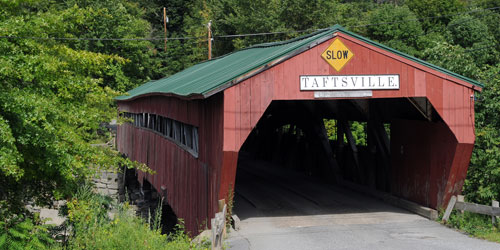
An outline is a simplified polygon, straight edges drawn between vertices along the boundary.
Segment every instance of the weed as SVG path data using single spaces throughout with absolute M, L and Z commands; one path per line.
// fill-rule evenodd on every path
M 228 229 L 231 227 L 232 215 L 234 203 L 234 190 L 232 186 L 233 185 L 230 185 L 226 199 L 227 203 L 227 205 L 226 210 L 227 208 L 226 215 L 226 228 Z
M 472 236 L 500 243 L 500 229 L 499 225 L 492 225 L 490 216 L 483 215 L 472 213 L 466 211 L 462 213 L 458 211 L 454 211 L 451 215 L 448 221 L 448 225 L 463 231 Z
M 117 212 L 113 219 L 108 218 L 109 207 L 106 199 L 86 188 L 82 188 L 71 202 L 68 202 L 68 216 L 74 231 L 67 243 L 67 249 L 196 249 L 199 247 L 191 243 L 191 239 L 184 233 L 184 228 L 181 220 L 177 226 L 175 232 L 168 235 L 161 234 L 161 202 L 157 210 L 152 216 L 152 220 L 146 221 L 136 216 L 127 203 L 116 205 Z

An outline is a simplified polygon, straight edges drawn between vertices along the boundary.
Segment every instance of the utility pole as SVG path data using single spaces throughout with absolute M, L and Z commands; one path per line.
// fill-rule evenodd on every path
M 212 21 L 210 20 L 207 27 L 208 27 L 208 60 L 210 60 L 212 56 L 211 53 L 212 55 L 212 49 L 211 32 L 211 23 Z
M 163 8 L 163 13 L 164 29 L 164 33 L 165 37 L 164 42 L 164 50 L 166 54 L 167 48 L 167 28 L 166 24 L 168 23 L 168 17 L 166 15 L 166 7 Z

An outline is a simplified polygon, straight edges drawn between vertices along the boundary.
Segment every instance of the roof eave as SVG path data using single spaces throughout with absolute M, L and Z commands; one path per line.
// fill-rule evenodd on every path
M 152 93 L 148 93 L 130 97 L 131 98 L 123 99 L 118 98 L 123 96 L 116 97 L 114 101 L 121 102 L 127 102 L 135 100 L 139 98 L 154 96 L 174 97 L 183 100 L 188 100 L 205 99 L 204 95 L 197 93 L 195 93 L 187 95 L 181 95 L 173 93 L 155 92 L 150 92 Z

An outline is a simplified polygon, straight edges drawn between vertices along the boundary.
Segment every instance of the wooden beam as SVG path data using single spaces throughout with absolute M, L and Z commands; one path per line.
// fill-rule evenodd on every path
M 332 150 L 327 134 L 323 119 L 315 112 L 314 104 L 311 102 L 309 103 L 305 103 L 305 106 L 313 121 L 312 127 L 314 132 L 318 137 L 326 155 L 328 163 L 332 169 L 335 176 L 336 183 L 342 183 L 342 177 L 340 169 L 337 163 Z
M 499 201 L 497 201 L 493 200 L 492 203 L 492 207 L 495 208 L 499 208 Z M 496 224 L 497 220 L 496 216 L 492 216 L 492 224 Z
M 449 218 L 453 209 L 454 208 L 457 201 L 457 200 L 456 196 L 452 196 L 450 199 L 450 200 L 443 216 L 442 221 L 448 221 Z
M 412 97 L 408 97 L 408 101 L 415 107 L 420 114 L 429 121 L 432 121 L 432 106 L 427 99 L 422 97 L 416 98 Z
M 486 215 L 491 216 L 500 216 L 500 207 L 495 207 L 495 202 L 493 202 L 492 206 L 490 206 L 478 204 L 459 201 L 458 200 L 462 200 L 463 195 L 459 199 L 455 196 L 452 196 L 449 202 L 446 210 L 444 215 L 443 216 L 442 220 L 446 222 L 449 218 L 453 209 Z M 496 204 L 498 206 L 498 201 Z
M 375 146 L 375 150 L 370 151 L 375 153 L 383 160 L 381 165 L 382 170 L 377 171 L 376 175 L 379 180 L 378 183 L 382 185 L 382 187 L 385 191 L 389 191 L 391 186 L 390 181 L 390 143 L 389 138 L 385 130 L 384 125 L 381 120 L 381 106 L 376 103 L 371 103 L 370 112 L 370 118 L 368 121 L 368 128 L 369 138 L 368 142 L 370 147 Z
M 357 146 L 352 134 L 352 132 L 348 123 L 347 120 L 340 120 L 339 122 L 343 128 L 343 130 L 346 136 L 349 145 L 350 145 L 355 163 L 355 169 L 360 180 L 364 180 L 364 174 L 361 170 L 358 152 Z
M 377 134 L 378 137 L 379 135 L 379 140 L 380 140 L 387 155 L 388 156 L 390 156 L 390 140 L 388 135 L 382 122 L 377 122 L 375 127 Z
M 331 166 L 335 176 L 336 182 L 337 183 L 341 183 L 342 179 L 341 173 L 338 165 L 335 159 L 327 134 L 326 128 L 325 128 L 323 120 L 320 118 L 316 118 L 315 124 L 313 127 L 319 138 L 326 155 L 327 161 L 328 159 L 328 164 Z
M 402 208 L 420 215 L 431 220 L 436 220 L 438 216 L 438 212 L 435 210 L 401 198 L 396 197 L 388 193 L 375 190 L 351 182 L 345 181 L 341 185 L 355 191 L 363 193 L 377 198 L 395 206 Z
M 364 99 L 351 99 L 350 101 L 353 105 L 362 115 L 366 120 L 368 120 L 370 111 L 369 102 L 368 100 Z
M 458 195 L 456 196 L 457 198 L 457 202 L 465 202 L 465 197 L 462 195 Z M 462 214 L 465 212 L 462 210 L 460 210 L 460 213 Z
M 477 204 L 465 202 L 456 202 L 455 207 L 455 209 L 467 211 L 491 216 L 500 216 L 500 208 L 498 208 L 490 206 Z
M 343 128 L 344 131 L 348 142 L 353 152 L 354 152 L 357 154 L 358 151 L 355 140 L 354 141 L 353 135 L 347 120 L 342 120 L 341 119 L 340 124 L 342 124 Z
M 224 218 L 224 222 L 225 222 L 226 207 L 225 200 L 226 199 L 222 199 L 218 201 L 218 205 L 219 213 L 223 213 Z M 222 230 L 222 238 L 225 238 L 227 233 L 225 223 L 224 224 L 224 226 Z
M 383 187 L 387 192 L 390 187 L 390 151 L 388 137 L 386 142 L 386 138 L 387 134 L 383 125 L 380 121 L 370 120 L 369 123 L 370 133 L 372 134 L 371 138 L 373 138 L 375 142 L 375 145 L 377 149 L 376 151 L 382 159 L 382 163 L 383 173 L 380 177 L 381 178 L 380 182 L 384 185 Z

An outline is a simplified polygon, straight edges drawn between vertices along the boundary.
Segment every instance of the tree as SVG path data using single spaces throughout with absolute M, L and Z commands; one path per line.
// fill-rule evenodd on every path
M 441 31 L 450 21 L 454 15 L 457 15 L 457 13 L 465 11 L 465 1 L 459 0 L 410 0 L 406 2 L 406 3 L 410 10 L 416 14 L 420 21 L 425 31 Z
M 396 6 L 389 4 L 383 4 L 382 6 L 370 12 L 368 19 L 370 24 L 367 28 L 367 33 L 369 37 L 382 42 L 393 48 L 400 50 L 409 54 L 416 54 L 415 47 L 416 47 L 420 37 L 424 33 L 420 24 L 417 19 L 416 15 L 406 6 Z
M 481 78 L 486 84 L 476 103 L 476 142 L 464 187 L 464 191 L 468 198 L 473 201 L 485 204 L 489 204 L 492 200 L 500 200 L 500 117 L 497 115 L 500 114 L 500 64 L 490 67 L 481 74 Z
M 95 141 L 107 139 L 99 136 L 100 124 L 116 117 L 112 98 L 120 93 L 112 88 L 120 90 L 130 87 L 130 79 L 126 76 L 128 60 L 119 56 L 87 51 L 78 48 L 76 44 L 67 44 L 63 41 L 49 39 L 43 40 L 14 38 L 0 40 L 0 103 L 0 153 L 0 216 L 7 220 L 16 214 L 25 213 L 24 206 L 27 202 L 48 205 L 54 199 L 60 199 L 70 196 L 77 185 L 92 177 L 98 167 L 117 166 L 121 164 L 133 166 L 131 162 L 119 156 L 117 152 L 104 148 L 91 146 Z M 40 1 L 17 1 L 11 2 L 1 1 L 0 8 L 9 16 L 0 20 L 0 36 L 33 37 L 78 37 L 74 28 L 79 25 L 83 25 L 78 18 L 68 19 L 69 13 L 75 9 L 62 10 L 49 6 Z M 90 15 L 93 10 L 78 9 L 81 16 Z

